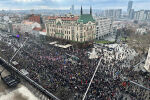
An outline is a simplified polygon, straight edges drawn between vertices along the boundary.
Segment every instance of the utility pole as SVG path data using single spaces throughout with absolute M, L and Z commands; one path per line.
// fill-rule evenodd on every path
M 85 98 L 87 94 L 93 80 L 98 69 L 101 63 L 102 58 L 100 58 L 99 62 L 92 77 L 87 89 L 84 95 L 82 100 L 85 100 Z

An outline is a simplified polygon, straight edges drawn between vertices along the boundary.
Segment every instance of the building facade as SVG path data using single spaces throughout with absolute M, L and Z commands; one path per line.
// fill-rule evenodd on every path
M 150 20 L 150 10 L 139 10 L 141 11 L 136 11 L 134 14 L 134 19 L 137 20 L 143 21 L 148 20 Z
M 128 14 L 129 19 L 133 19 L 134 17 L 134 9 L 131 9 L 129 12 L 129 16 Z
M 36 27 L 37 28 L 41 28 L 41 25 L 39 23 L 35 22 L 31 22 L 27 20 L 26 20 L 22 21 L 22 23 L 20 25 L 20 33 L 26 33 L 24 32 L 32 33 L 32 30 Z
M 27 19 L 32 22 L 36 22 L 40 24 L 41 24 L 41 17 L 39 15 L 35 15 L 33 14 Z
M 96 31 L 96 39 L 99 39 L 97 40 L 102 39 L 106 36 L 113 33 L 112 24 L 112 20 L 108 18 L 99 18 L 95 21 L 97 22 Z
M 7 31 L 8 29 L 7 23 L 0 22 L 0 30 Z
M 128 4 L 128 6 L 127 11 L 129 17 L 130 15 L 130 13 L 132 9 L 133 3 L 133 1 L 129 1 Z
M 147 33 L 147 30 L 144 28 L 140 28 L 136 29 L 136 34 L 138 34 L 142 35 Z
M 150 72 L 150 47 L 148 53 L 148 54 L 145 64 L 144 68 L 149 72 Z
M 122 15 L 122 9 L 107 9 L 109 10 L 105 10 L 103 14 L 103 18 L 104 17 L 115 19 L 120 19 Z
M 47 23 L 46 21 L 45 28 L 46 26 L 46 31 L 47 35 L 52 37 L 59 38 L 67 40 L 80 42 L 91 41 L 94 39 L 95 39 L 96 24 L 95 21 L 92 16 L 92 9 L 90 9 L 90 14 L 83 14 L 82 7 L 81 8 L 81 14 L 80 16 L 68 15 L 62 17 L 58 16 L 49 17 L 48 19 L 49 19 Z

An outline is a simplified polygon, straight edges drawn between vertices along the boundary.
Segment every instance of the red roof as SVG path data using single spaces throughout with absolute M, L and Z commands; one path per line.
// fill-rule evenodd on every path
M 49 16 L 48 19 L 50 20 L 59 18 L 56 16 Z
M 43 29 L 42 32 L 46 32 L 46 29 Z
M 35 27 L 36 28 L 32 28 L 34 29 L 32 30 L 39 31 L 42 29 L 40 28 Z
M 41 23 L 41 21 L 40 16 L 35 16 L 33 13 L 32 16 L 28 18 L 28 20 L 34 22 Z
M 64 17 L 60 19 L 63 19 L 61 20 L 70 21 L 74 21 L 78 20 L 78 17 Z
M 62 19 L 64 21 L 76 21 L 80 18 L 78 16 L 72 17 L 63 17 L 53 16 L 49 16 L 48 19 L 51 20 L 56 20 L 58 18 Z

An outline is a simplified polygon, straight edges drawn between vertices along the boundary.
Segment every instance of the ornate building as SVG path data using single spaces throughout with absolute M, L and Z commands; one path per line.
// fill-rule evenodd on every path
M 76 16 L 68 14 L 68 15 L 61 17 L 63 16 L 52 16 L 48 18 L 48 20 L 45 25 L 46 29 L 46 32 L 48 36 L 64 39 L 72 41 L 82 42 L 89 41 L 93 41 L 91 40 L 95 39 L 96 28 L 96 24 L 95 21 L 92 16 L 92 8 L 90 8 L 90 14 L 83 14 L 82 7 L 81 8 L 81 14 L 80 16 Z

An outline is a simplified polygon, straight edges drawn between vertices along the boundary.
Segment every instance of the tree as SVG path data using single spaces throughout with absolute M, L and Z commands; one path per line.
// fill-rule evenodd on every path
M 135 49 L 138 53 L 145 54 L 147 53 L 146 50 L 147 52 L 150 45 L 150 41 L 149 37 L 150 39 L 150 34 L 143 35 L 133 34 L 129 36 L 129 39 L 128 44 Z

